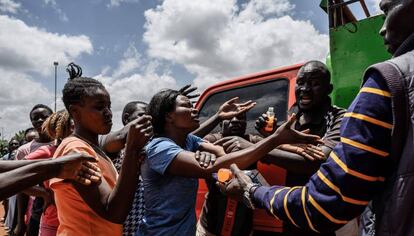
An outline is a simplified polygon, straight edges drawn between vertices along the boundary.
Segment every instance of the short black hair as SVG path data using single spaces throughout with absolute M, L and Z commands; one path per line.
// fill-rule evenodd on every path
M 148 104 L 144 102 L 140 101 L 132 101 L 128 103 L 127 103 L 123 109 L 122 114 L 122 119 L 123 125 L 126 125 L 126 121 L 124 119 L 124 115 L 127 113 L 131 115 L 131 114 L 135 112 L 136 108 L 136 105 L 140 104 L 146 107 L 148 106 Z
M 164 129 L 166 118 L 167 113 L 171 112 L 175 110 L 176 102 L 176 98 L 181 94 L 178 90 L 166 89 L 155 94 L 152 98 L 147 108 L 148 115 L 152 116 L 152 123 L 155 136 L 156 135 L 160 135 L 164 133 Z
M 32 132 L 37 132 L 35 128 L 31 127 L 29 128 L 27 128 L 24 132 L 24 136 L 25 138 L 28 133 L 34 131 Z
M 321 73 L 324 79 L 326 79 L 327 82 L 330 82 L 331 76 L 330 72 L 329 70 L 325 64 L 319 61 L 315 60 L 312 60 L 307 62 L 299 69 L 298 74 L 303 71 L 306 67 L 308 67 L 312 66 L 313 68 Z
M 42 108 L 47 110 L 51 113 L 53 113 L 53 110 L 49 107 L 47 105 L 41 104 L 36 104 L 31 110 L 29 114 L 31 119 L 31 115 L 33 111 L 39 108 Z
M 62 97 L 63 102 L 67 110 L 69 111 L 69 106 L 74 104 L 78 104 L 82 102 L 83 97 L 88 96 L 92 96 L 95 91 L 99 88 L 106 90 L 102 83 L 95 79 L 87 77 L 82 77 L 82 68 L 74 63 L 70 63 L 67 67 L 67 72 L 69 73 L 69 77 L 67 83 L 66 83 L 62 92 L 63 96 Z

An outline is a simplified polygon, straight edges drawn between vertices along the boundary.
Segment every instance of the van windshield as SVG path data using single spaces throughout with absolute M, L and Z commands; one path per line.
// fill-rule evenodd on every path
M 254 127 L 255 125 L 255 121 L 259 116 L 267 111 L 269 107 L 274 107 L 275 117 L 277 117 L 279 125 L 285 121 L 287 117 L 288 101 L 288 90 L 289 80 L 282 78 L 278 78 L 273 80 L 269 81 L 241 86 L 215 93 L 209 96 L 201 106 L 199 116 L 201 122 L 203 122 L 216 113 L 220 105 L 221 105 L 226 101 L 234 97 L 240 97 L 240 102 L 244 102 L 250 100 L 257 102 L 257 105 L 247 113 L 247 125 L 246 134 L 258 134 Z M 211 133 L 219 132 L 219 126 L 217 126 Z

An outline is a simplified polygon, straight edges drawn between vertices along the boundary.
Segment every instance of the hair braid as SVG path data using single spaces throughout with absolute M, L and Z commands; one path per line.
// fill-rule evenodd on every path
M 71 126 L 69 113 L 65 110 L 61 110 L 57 112 L 52 114 L 51 116 L 46 119 L 42 126 L 43 131 L 52 139 L 57 140 L 61 140 L 66 137 L 70 135 Z
M 64 139 L 65 138 L 70 135 L 71 125 L 70 117 L 68 112 L 65 109 L 64 111 L 60 113 L 56 123 L 56 135 L 55 139 L 60 140 Z
M 82 71 L 81 67 L 71 62 L 66 69 L 69 74 L 69 78 L 63 89 L 62 93 L 63 93 L 62 99 L 67 110 L 69 111 L 69 106 L 74 104 L 78 104 L 82 102 L 83 97 L 88 96 L 92 96 L 95 91 L 99 88 L 106 90 L 102 83 L 95 79 L 86 77 L 82 77 Z

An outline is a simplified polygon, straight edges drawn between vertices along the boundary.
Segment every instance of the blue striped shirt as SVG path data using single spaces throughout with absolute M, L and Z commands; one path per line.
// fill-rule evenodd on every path
M 378 191 L 380 191 L 383 187 L 387 169 L 391 162 L 389 156 L 391 145 L 392 113 L 390 93 L 384 79 L 378 74 L 374 73 L 370 75 L 353 102 L 350 106 L 341 123 L 341 142 L 337 144 L 331 153 L 329 158 L 311 178 L 305 186 L 290 187 L 276 186 L 267 187 L 263 186 L 258 188 L 253 194 L 253 198 L 257 206 L 266 209 L 277 218 L 291 223 L 299 228 L 310 229 L 316 232 L 323 232 L 335 230 L 362 213 L 368 203 Z

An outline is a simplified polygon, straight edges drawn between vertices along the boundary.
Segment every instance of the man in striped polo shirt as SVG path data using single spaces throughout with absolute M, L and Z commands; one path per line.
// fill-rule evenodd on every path
M 357 96 L 350 106 L 342 121 L 340 133 L 340 143 L 335 146 L 328 159 L 304 186 L 291 187 L 275 186 L 268 187 L 256 185 L 233 164 L 232 169 L 236 176 L 230 183 L 222 187 L 230 194 L 242 194 L 247 203 L 252 203 L 257 207 L 266 209 L 277 218 L 287 221 L 298 227 L 311 230 L 315 232 L 328 232 L 337 229 L 361 213 L 370 201 L 388 191 L 393 194 L 392 190 L 385 189 L 386 181 L 391 179 L 390 173 L 394 171 L 395 164 L 390 157 L 392 140 L 393 114 L 390 91 L 384 76 L 375 70 L 370 70 L 365 76 L 365 82 Z M 414 0 L 382 0 L 380 6 L 387 17 L 380 33 L 384 38 L 389 51 L 396 57 L 403 56 L 414 49 Z M 407 235 L 414 226 L 405 224 L 395 232 L 382 229 L 376 235 Z M 398 213 L 395 222 L 409 222 L 406 217 L 410 218 L 412 214 Z M 401 199 L 406 199 L 411 192 L 406 190 L 400 193 Z M 411 168 L 411 161 L 407 168 Z M 412 65 L 410 60 L 407 65 Z M 396 214 L 391 208 L 392 214 Z M 409 70 L 410 66 L 404 69 Z M 391 213 L 387 212 L 383 215 Z

